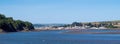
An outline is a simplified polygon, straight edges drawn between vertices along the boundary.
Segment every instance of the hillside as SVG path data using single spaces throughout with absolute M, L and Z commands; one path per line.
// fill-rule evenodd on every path
M 27 31 L 34 30 L 34 27 L 32 23 L 26 21 L 16 20 L 15 20 L 11 17 L 6 17 L 5 15 L 1 14 L 0 15 L 0 32 L 14 32 L 23 31 Z
M 100 27 L 113 28 L 120 28 L 120 20 L 117 20 L 113 21 L 106 21 L 94 22 L 73 22 L 72 24 L 68 25 L 65 26 L 74 26 L 72 27 L 77 26 L 81 26 L 85 27 L 83 26 L 94 27 L 98 27 L 96 28 Z

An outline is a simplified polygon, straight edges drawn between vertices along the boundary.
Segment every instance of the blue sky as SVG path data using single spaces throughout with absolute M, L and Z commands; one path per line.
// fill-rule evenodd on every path
M 120 0 L 0 0 L 0 13 L 4 14 L 9 17 L 13 17 L 14 19 L 18 19 L 26 21 L 29 21 L 33 23 L 71 23 L 76 21 L 77 22 L 85 22 L 100 21 L 104 21 L 108 20 L 106 21 L 113 20 L 120 20 Z

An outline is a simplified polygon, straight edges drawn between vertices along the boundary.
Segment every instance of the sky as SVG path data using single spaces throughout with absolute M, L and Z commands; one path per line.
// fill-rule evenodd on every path
M 42 23 L 46 24 L 53 23 L 65 23 L 80 22 L 88 22 L 103 21 L 118 20 L 120 20 L 120 0 L 0 0 L 0 13 L 6 15 L 8 17 L 12 17 L 17 20 L 19 19 L 20 20 L 27 21 L 31 22 L 35 24 L 36 23 Z

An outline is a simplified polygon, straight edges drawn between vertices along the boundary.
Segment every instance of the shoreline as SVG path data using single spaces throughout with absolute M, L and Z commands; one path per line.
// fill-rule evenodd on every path
M 46 30 L 120 30 L 120 28 L 109 28 L 105 29 L 35 29 L 35 31 Z
M 120 32 L 65 32 L 62 34 L 120 34 Z
M 84 30 L 73 30 L 68 32 L 64 32 L 64 34 L 120 34 L 120 29 L 100 29 L 102 30 L 98 29 L 100 30 L 92 29 L 88 29 Z
M 61 29 L 64 30 L 69 30 L 65 32 L 62 33 L 65 34 L 120 34 L 120 29 Z M 17 31 L 20 32 L 34 32 L 47 31 L 62 31 L 58 29 L 34 29 L 36 30 L 28 31 Z M 0 32 L 0 33 L 4 33 L 2 34 L 7 33 L 15 33 L 13 32 Z M 109 31 L 107 32 L 99 32 L 102 30 Z M 94 31 L 91 30 L 98 30 L 93 32 Z M 112 32 L 112 31 L 116 31 L 117 32 Z M 83 32 L 82 33 L 82 31 L 83 31 Z M 89 33 L 89 31 L 90 31 L 90 32 Z
M 67 29 L 68 31 L 62 33 L 65 34 L 120 34 L 120 29 Z M 38 30 L 41 31 L 56 31 L 58 29 L 54 30 L 52 29 L 46 30 L 42 29 L 44 30 Z M 108 32 L 101 32 L 99 31 L 104 30 Z M 94 31 L 91 30 L 98 30 L 93 32 Z M 64 30 L 65 30 L 65 29 L 64 28 Z M 38 31 L 37 30 L 37 32 L 38 32 Z M 82 33 L 82 31 L 83 31 L 83 32 Z M 89 31 L 90 31 L 90 32 L 89 33 Z M 115 31 L 116 31 L 116 32 L 115 33 Z

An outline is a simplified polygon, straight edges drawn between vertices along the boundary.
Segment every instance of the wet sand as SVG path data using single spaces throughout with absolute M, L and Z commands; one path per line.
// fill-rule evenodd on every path
M 66 32 L 62 32 L 65 34 L 120 34 L 120 29 L 104 29 L 102 30 L 101 28 L 101 30 L 93 29 L 88 29 L 84 30 L 74 30 Z M 101 32 L 104 30 L 104 31 L 106 32 Z
M 64 32 L 64 34 L 120 34 L 120 32 Z

